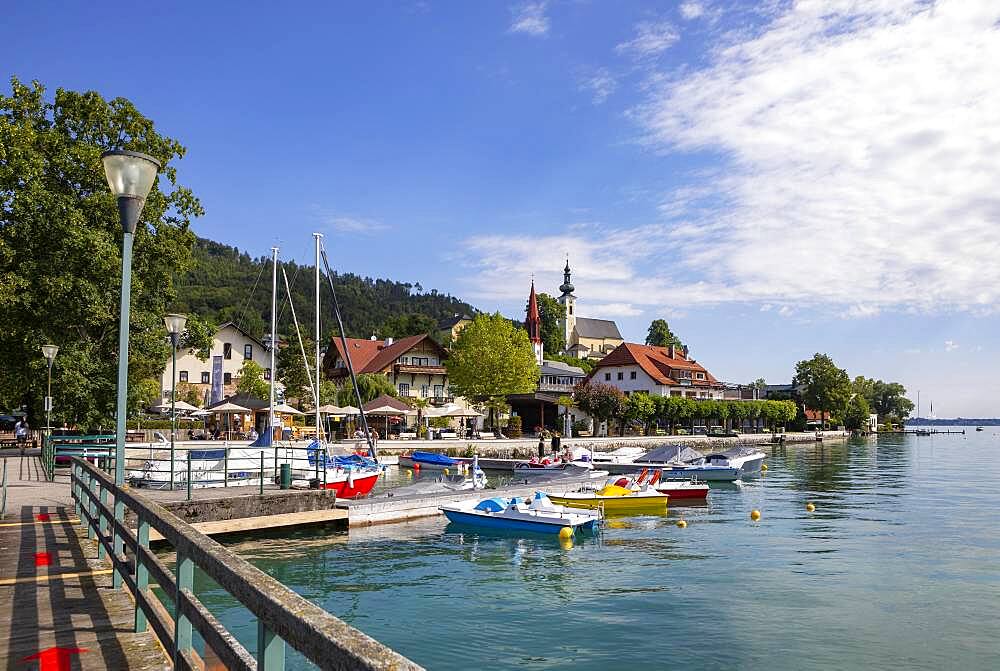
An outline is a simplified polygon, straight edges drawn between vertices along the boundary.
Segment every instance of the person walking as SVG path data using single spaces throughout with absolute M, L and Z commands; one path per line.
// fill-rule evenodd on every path
M 22 456 L 26 453 L 27 440 L 29 431 L 28 423 L 26 418 L 21 418 L 15 425 L 15 435 L 17 444 L 20 449 L 20 452 Z

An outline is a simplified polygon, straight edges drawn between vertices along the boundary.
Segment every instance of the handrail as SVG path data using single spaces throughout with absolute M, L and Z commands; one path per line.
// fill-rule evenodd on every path
M 178 669 L 198 667 L 192 634 L 195 629 L 229 669 L 284 669 L 285 642 L 322 669 L 420 669 L 416 664 L 315 605 L 154 502 L 127 489 L 119 489 L 107 474 L 80 457 L 72 458 L 72 492 L 81 521 L 108 556 L 136 602 L 135 631 L 144 631 L 148 623 Z M 193 578 L 196 566 L 256 616 L 258 623 L 257 660 L 219 623 L 196 597 Z M 155 529 L 177 551 L 176 571 L 172 574 L 148 548 L 149 528 Z M 132 511 L 138 520 L 136 533 L 117 520 L 106 499 L 108 494 Z M 173 621 L 149 587 L 150 578 L 173 599 Z M 115 556 L 114 543 L 119 537 L 134 563 L 126 556 Z
M 2 485 L 0 485 L 2 489 L 2 499 L 0 499 L 0 520 L 4 517 L 6 512 L 7 490 L 7 481 L 8 477 L 7 470 L 7 458 L 4 458 L 2 468 Z

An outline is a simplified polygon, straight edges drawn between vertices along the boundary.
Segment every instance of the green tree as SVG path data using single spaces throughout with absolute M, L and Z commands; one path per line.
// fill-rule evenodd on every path
M 385 375 L 374 373 L 361 373 L 356 376 L 362 404 L 367 404 L 382 395 L 397 397 L 397 389 Z M 348 377 L 346 382 L 338 388 L 337 399 L 337 405 L 344 407 L 357 405 L 357 396 L 354 391 L 354 387 Z
M 863 396 L 859 394 L 853 394 L 848 401 L 845 408 L 843 417 L 845 428 L 852 431 L 857 431 L 867 427 L 869 415 L 871 414 L 870 408 L 867 399 Z
M 129 386 L 127 402 L 127 412 L 129 417 L 133 417 L 144 411 L 152 406 L 157 405 L 161 402 L 160 391 L 160 381 L 155 378 L 148 378 Z
M 526 330 L 515 326 L 511 321 L 497 313 L 492 315 L 480 314 L 460 332 L 452 347 L 449 358 L 445 362 L 452 391 L 473 401 L 484 400 L 490 409 L 492 415 L 506 406 L 505 397 L 511 394 L 530 393 L 535 390 L 539 376 L 539 370 Z
M 397 339 L 409 336 L 425 334 L 434 334 L 437 330 L 437 320 L 421 313 L 408 313 L 389 317 L 376 331 L 381 338 L 393 337 Z
M 187 382 L 178 382 L 177 387 L 177 400 L 185 402 L 197 407 L 200 407 L 202 403 L 202 395 L 195 386 Z
M 648 432 L 649 425 L 656 413 L 657 406 L 653 398 L 648 393 L 636 392 L 629 395 L 626 400 L 624 412 L 624 418 L 629 421 L 642 425 L 644 432 Z
M 187 349 L 196 355 L 200 360 L 205 361 L 209 358 L 214 336 L 217 326 L 210 321 L 195 314 L 189 314 L 185 326 L 185 331 L 180 340 L 179 347 L 183 349 Z
M 626 398 L 620 389 L 611 385 L 589 381 L 577 384 L 574 388 L 574 400 L 578 407 L 599 422 L 606 422 L 610 423 L 612 419 L 620 418 L 624 415 L 626 408 Z
M 881 421 L 890 418 L 906 419 L 915 406 L 905 395 L 906 391 L 904 386 L 899 383 L 889 383 L 879 380 L 857 376 L 852 384 L 854 392 L 865 398 L 873 412 L 877 413 Z
M 262 400 L 270 397 L 270 387 L 263 377 L 264 371 L 262 367 L 251 359 L 244 360 L 244 362 L 238 374 L 238 378 L 236 388 L 236 394 L 243 395 Z
M 541 334 L 545 356 L 551 358 L 566 348 L 564 331 L 558 321 L 563 318 L 564 308 L 556 299 L 545 293 L 539 293 L 536 295 L 541 324 Z
M 662 319 L 655 319 L 650 324 L 645 342 L 648 345 L 666 347 L 673 345 L 680 348 L 684 347 L 682 342 L 671 330 L 666 320 Z
M 766 382 L 764 378 L 758 378 L 746 386 L 752 389 L 763 390 L 766 386 Z
M 61 346 L 53 371 L 53 388 L 60 417 L 85 427 L 109 426 L 115 405 L 122 234 L 115 199 L 107 185 L 100 156 L 103 151 L 116 148 L 146 152 L 164 165 L 146 201 L 135 236 L 131 301 L 129 386 L 160 375 L 170 354 L 161 318 L 175 299 L 174 277 L 188 265 L 194 238 L 188 227 L 203 210 L 190 190 L 178 184 L 176 162 L 186 151 L 177 141 L 156 132 L 154 124 L 123 97 L 107 101 L 95 92 L 82 93 L 58 89 L 50 100 L 40 82 L 26 85 L 13 77 L 10 96 L 0 94 L 0 302 L 5 313 L 0 334 L 0 397 L 27 404 L 33 414 L 41 413 L 46 374 L 38 346 L 49 341 Z
M 303 409 L 303 403 L 307 403 L 311 408 L 313 403 L 313 393 L 310 387 L 310 380 L 296 335 L 292 335 L 289 340 L 289 345 L 278 349 L 276 353 L 276 360 L 278 371 L 278 379 L 285 387 L 285 399 L 295 399 L 298 403 L 299 409 Z M 304 338 L 303 343 L 304 348 L 307 353 L 314 352 L 315 342 Z
M 817 353 L 812 359 L 800 361 L 796 365 L 795 383 L 802 388 L 801 394 L 803 400 L 810 409 L 820 411 L 825 418 L 827 414 L 844 408 L 851 389 L 850 379 L 846 371 L 837 367 L 830 356 Z

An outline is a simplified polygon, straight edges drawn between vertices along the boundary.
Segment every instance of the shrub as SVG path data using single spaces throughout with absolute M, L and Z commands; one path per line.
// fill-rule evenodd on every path
M 513 416 L 509 418 L 506 433 L 509 438 L 520 438 L 522 435 L 522 420 L 520 416 Z

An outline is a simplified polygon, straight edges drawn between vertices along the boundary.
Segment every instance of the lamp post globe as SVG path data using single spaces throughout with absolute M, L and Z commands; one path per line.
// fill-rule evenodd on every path
M 172 353 L 171 409 L 170 467 L 170 490 L 174 490 L 175 439 L 176 433 L 176 414 L 175 410 L 176 394 L 176 353 L 180 338 L 184 331 L 187 319 L 186 315 L 171 313 L 164 315 L 164 324 L 170 337 Z
M 51 439 L 51 423 L 52 399 L 51 390 L 52 368 L 55 358 L 58 352 L 58 346 L 51 344 L 41 345 L 41 351 L 47 362 L 47 392 L 44 404 L 46 415 L 46 435 Z
M 130 308 L 132 250 L 135 231 L 147 197 L 156 181 L 161 164 L 155 158 L 139 152 L 123 150 L 110 150 L 101 154 L 104 171 L 111 191 L 116 198 L 120 222 L 123 230 L 121 303 L 119 325 L 119 339 L 116 416 L 115 484 L 119 491 L 124 485 L 125 444 Z M 124 502 L 120 495 L 116 495 L 114 508 L 115 518 L 120 524 L 124 522 Z M 114 535 L 114 553 L 119 556 L 123 553 L 124 544 L 116 525 Z M 118 590 L 122 584 L 122 574 L 116 569 L 113 574 L 113 587 Z

